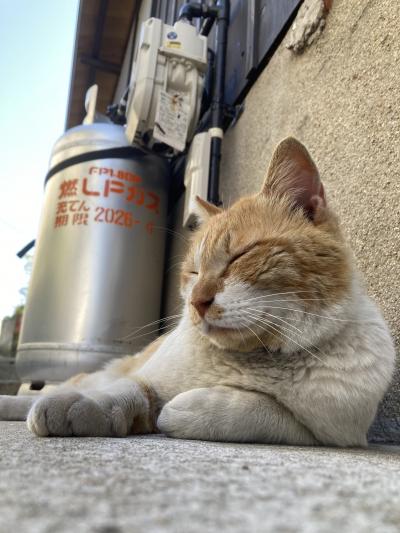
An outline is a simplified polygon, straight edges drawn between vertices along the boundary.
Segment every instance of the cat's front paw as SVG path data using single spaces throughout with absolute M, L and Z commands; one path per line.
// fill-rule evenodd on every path
M 179 394 L 166 404 L 161 411 L 157 421 L 157 426 L 160 431 L 171 437 L 193 439 L 207 439 L 209 432 L 206 427 L 210 425 L 212 417 L 211 413 L 207 412 L 206 406 L 208 403 L 209 389 L 203 388 L 198 388 Z
M 44 396 L 36 401 L 28 414 L 27 423 L 29 430 L 38 436 L 44 437 L 49 436 L 58 436 L 62 437 L 73 436 L 100 436 L 104 437 L 113 436 L 125 436 L 128 431 L 126 419 L 120 408 L 116 407 L 107 410 L 97 402 L 75 391 Z

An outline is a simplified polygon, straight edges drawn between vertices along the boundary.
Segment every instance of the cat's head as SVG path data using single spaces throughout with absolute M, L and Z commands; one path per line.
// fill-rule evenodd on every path
M 327 206 L 324 190 L 317 168 L 303 145 L 293 138 L 287 138 L 278 145 L 273 155 L 262 190 L 254 196 L 243 198 L 225 211 L 198 199 L 202 223 L 195 234 L 182 270 L 182 291 L 191 321 L 215 344 L 224 348 L 248 351 L 264 346 L 272 350 L 293 350 L 298 346 L 308 346 L 333 325 L 320 318 L 339 306 L 348 293 L 351 279 L 351 262 L 335 216 Z

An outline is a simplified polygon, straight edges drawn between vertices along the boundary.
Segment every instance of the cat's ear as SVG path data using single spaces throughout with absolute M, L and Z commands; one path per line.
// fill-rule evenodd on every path
M 317 211 L 321 210 L 326 207 L 326 200 L 323 185 L 320 179 L 318 170 L 306 148 L 298 141 L 295 138 L 289 137 L 279 143 L 273 154 L 263 187 L 262 192 L 268 195 L 288 196 L 292 199 L 294 206 L 302 208 L 308 217 L 313 221 L 316 217 Z
M 200 223 L 207 221 L 211 217 L 222 212 L 222 209 L 204 200 L 198 196 L 196 196 L 195 209 L 195 213 Z

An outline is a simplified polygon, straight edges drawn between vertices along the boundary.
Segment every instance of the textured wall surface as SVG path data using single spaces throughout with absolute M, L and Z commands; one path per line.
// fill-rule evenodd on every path
M 291 36 L 286 37 L 246 98 L 244 112 L 236 125 L 226 133 L 222 164 L 221 191 L 225 206 L 242 195 L 256 192 L 260 188 L 274 145 L 287 135 L 294 135 L 306 144 L 319 167 L 329 200 L 340 215 L 344 229 L 354 250 L 359 268 L 364 274 L 370 293 L 378 302 L 390 324 L 398 346 L 400 342 L 400 81 L 400 3 L 389 0 L 335 0 L 321 37 L 300 55 L 295 55 L 286 48 Z M 382 406 L 379 418 L 373 429 L 375 439 L 400 441 L 400 374 L 398 370 L 391 389 Z M 184 240 L 175 238 L 172 247 L 167 289 L 167 312 L 172 313 L 176 306 L 176 265 L 182 258 Z M 175 229 L 181 230 L 181 212 L 177 206 Z
M 370 293 L 380 305 L 390 324 L 398 346 L 400 341 L 400 38 L 400 3 L 389 0 L 335 0 L 320 39 L 298 57 L 285 48 L 290 35 L 284 41 L 247 96 L 244 113 L 236 125 L 226 135 L 222 168 L 221 193 L 226 204 L 245 194 L 255 192 L 260 186 L 275 144 L 286 135 L 294 135 L 306 144 L 320 169 L 329 200 L 339 214 L 356 256 L 359 268 L 364 274 Z M 399 371 L 381 409 L 380 421 L 384 421 L 384 427 L 378 422 L 374 428 L 375 437 L 400 440 L 400 373 Z

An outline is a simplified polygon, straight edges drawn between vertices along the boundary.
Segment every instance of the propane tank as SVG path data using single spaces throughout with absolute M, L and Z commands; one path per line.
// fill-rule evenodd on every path
M 169 168 L 166 160 L 129 145 L 123 127 L 108 123 L 91 123 L 95 112 L 89 102 L 89 115 L 84 124 L 68 130 L 55 144 L 50 161 L 50 170 L 46 179 L 44 202 L 36 245 L 33 268 L 23 320 L 17 355 L 17 371 L 22 381 L 59 382 L 79 372 L 95 371 L 111 358 L 135 352 L 156 335 L 142 335 L 149 329 L 144 329 L 137 335 L 139 328 L 159 319 L 162 289 Z

